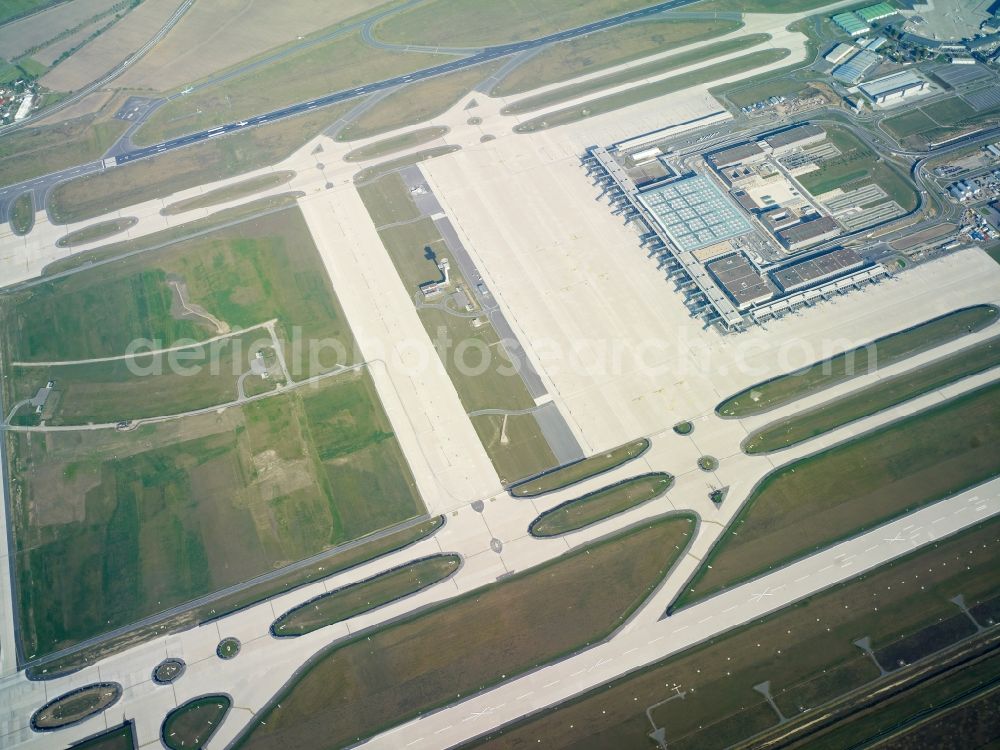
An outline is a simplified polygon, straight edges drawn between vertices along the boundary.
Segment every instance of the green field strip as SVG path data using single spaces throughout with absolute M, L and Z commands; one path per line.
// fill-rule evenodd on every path
M 170 750 L 199 750 L 207 745 L 212 737 L 219 728 L 230 709 L 232 702 L 228 695 L 218 694 L 198 697 L 187 702 L 169 712 L 161 725 L 160 736 L 162 742 Z
M 567 465 L 559 467 L 527 480 L 517 483 L 510 488 L 510 492 L 514 497 L 525 498 L 535 497 L 567 487 L 615 469 L 637 458 L 647 451 L 651 443 L 649 439 L 643 438 Z
M 297 174 L 291 170 L 283 170 L 265 174 L 212 190 L 206 193 L 183 200 L 170 203 L 159 212 L 163 215 L 169 216 L 200 208 L 208 208 L 219 204 L 236 200 L 260 192 L 278 187 L 290 181 Z

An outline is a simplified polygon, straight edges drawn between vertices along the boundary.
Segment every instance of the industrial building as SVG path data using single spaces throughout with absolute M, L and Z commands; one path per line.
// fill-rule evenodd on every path
M 718 170 L 746 163 L 755 163 L 763 160 L 767 156 L 762 148 L 755 142 L 748 142 L 720 150 L 710 154 L 706 157 L 710 164 Z
M 844 60 L 857 51 L 856 47 L 850 44 L 844 43 L 837 43 L 824 57 L 824 59 L 834 65 L 841 64 Z
M 818 126 L 810 124 L 802 124 L 791 128 L 767 135 L 762 139 L 773 157 L 780 157 L 796 149 L 822 141 L 826 138 L 826 132 Z
M 838 224 L 831 218 L 827 216 L 822 216 L 811 220 L 801 222 L 775 232 L 777 239 L 790 251 L 802 250 L 825 240 L 834 238 L 840 234 L 841 230 Z
M 866 261 L 853 249 L 841 248 L 772 272 L 771 276 L 778 287 L 786 294 L 810 287 L 832 278 L 841 276 L 865 265 Z
M 655 218 L 675 247 L 682 252 L 690 252 L 752 231 L 752 227 L 747 219 L 711 179 L 703 175 L 692 175 L 640 193 L 637 198 Z
M 904 70 L 861 84 L 859 88 L 874 104 L 881 105 L 888 104 L 925 91 L 928 83 L 911 70 Z
M 897 14 L 899 11 L 887 2 L 881 2 L 860 9 L 853 12 L 864 22 L 869 24 L 887 17 Z
M 723 289 L 736 305 L 737 309 L 742 311 L 773 298 L 776 290 L 774 286 L 765 276 L 758 272 L 746 257 L 741 253 L 736 253 L 706 264 L 706 268 L 715 278 Z
M 833 69 L 831 75 L 838 80 L 847 85 L 854 85 L 861 81 L 865 74 L 879 63 L 881 57 L 872 50 L 864 49 L 852 57 L 846 62 Z
M 844 31 L 853 37 L 863 35 L 869 30 L 869 26 L 851 11 L 832 15 L 831 20 Z

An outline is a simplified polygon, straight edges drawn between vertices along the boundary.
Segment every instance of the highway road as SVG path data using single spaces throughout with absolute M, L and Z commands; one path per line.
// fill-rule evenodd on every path
M 373 750 L 430 750 L 453 747 L 563 701 L 775 611 L 1000 513 L 1000 478 L 978 486 L 831 547 L 756 580 L 729 589 L 673 615 L 654 622 L 627 623 L 611 640 L 547 667 L 541 668 L 450 706 L 395 727 L 360 745 Z

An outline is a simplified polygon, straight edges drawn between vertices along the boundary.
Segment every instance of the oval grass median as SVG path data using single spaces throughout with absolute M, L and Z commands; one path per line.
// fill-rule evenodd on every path
M 690 88 L 775 63 L 788 56 L 791 52 L 783 47 L 762 50 L 654 82 L 636 86 L 620 92 L 535 117 L 513 127 L 515 133 L 531 133 L 575 122 Z
M 551 537 L 577 530 L 624 512 L 632 508 L 662 496 L 673 483 L 673 476 L 663 472 L 655 472 L 634 477 L 584 495 L 561 504 L 539 515 L 529 526 L 529 533 L 536 537 Z
M 534 497 L 564 488 L 614 469 L 642 455 L 650 447 L 650 441 L 645 437 L 588 458 L 550 470 L 533 478 L 512 485 L 509 490 L 514 497 L 523 498 Z
M 453 554 L 430 556 L 313 598 L 289 610 L 275 620 L 270 627 L 271 634 L 276 637 L 297 637 L 353 617 L 423 590 L 454 575 L 460 567 L 461 556 Z
M 866 344 L 754 385 L 728 398 L 716 407 L 717 415 L 724 417 L 745 417 L 763 413 L 860 375 L 866 374 L 986 327 L 996 321 L 1000 310 L 994 305 L 983 304 L 956 310 L 906 329 L 888 335 Z
M 367 630 L 350 641 L 337 643 L 317 655 L 257 716 L 232 746 L 249 750 L 265 750 L 316 746 L 320 738 L 323 747 L 350 746 L 384 729 L 603 640 L 618 627 L 649 597 L 686 548 L 696 527 L 694 514 L 674 514 L 640 524 L 539 566 L 517 574 L 377 630 Z
M 28 191 L 20 195 L 14 200 L 10 206 L 10 215 L 9 219 L 11 228 L 15 235 L 22 236 L 28 234 L 33 227 L 35 214 L 34 198 L 32 192 Z
M 83 686 L 55 698 L 47 703 L 32 714 L 30 724 L 33 730 L 42 732 L 61 729 L 81 722 L 113 705 L 122 697 L 122 686 L 116 682 L 104 682 Z
M 749 454 L 767 453 L 789 447 L 842 426 L 931 392 L 954 382 L 1000 365 L 1000 338 L 993 338 L 897 376 L 883 380 L 875 384 L 807 411 L 798 413 L 760 428 L 743 441 L 743 451 Z
M 815 454 L 799 459 L 770 473 L 761 481 L 667 611 L 672 612 L 911 511 L 975 485 L 1000 473 L 1000 383 L 994 383 Z
M 231 201 L 283 185 L 290 181 L 297 173 L 292 170 L 282 170 L 257 176 L 212 190 L 206 193 L 182 200 L 173 202 L 161 209 L 160 213 L 165 216 L 175 215 L 199 208 L 205 208 Z
M 102 240 L 120 233 L 138 224 L 138 217 L 123 217 L 107 221 L 96 223 L 67 234 L 56 241 L 56 246 L 60 248 L 74 247 Z
M 168 713 L 161 726 L 161 740 L 169 750 L 198 750 L 206 746 L 221 724 L 230 709 L 232 702 L 229 696 L 222 694 L 200 696 L 185 703 Z

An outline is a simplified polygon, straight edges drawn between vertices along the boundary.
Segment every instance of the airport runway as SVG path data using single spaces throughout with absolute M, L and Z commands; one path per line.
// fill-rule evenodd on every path
M 364 748 L 430 750 L 453 747 L 513 721 L 556 704 L 775 611 L 987 519 L 1000 512 L 1000 479 L 996 479 L 941 501 L 817 553 L 770 574 L 725 591 L 676 614 L 647 626 L 631 628 L 629 623 L 609 641 L 550 666 L 541 668 L 463 701 L 392 729 L 362 744 Z

